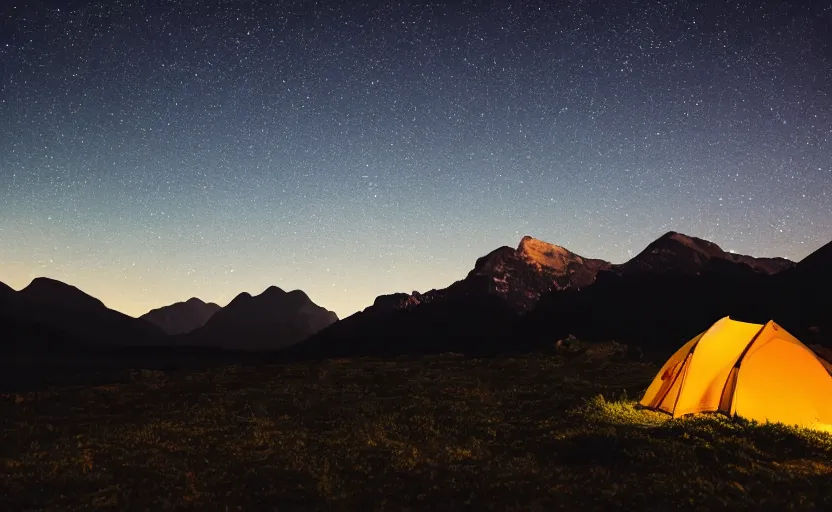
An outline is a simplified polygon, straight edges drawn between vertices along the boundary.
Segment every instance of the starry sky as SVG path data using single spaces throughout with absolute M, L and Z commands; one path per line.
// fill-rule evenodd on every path
M 370 304 L 377 294 L 444 287 L 467 273 L 478 257 L 529 234 L 584 255 L 622 263 L 668 229 L 706 238 L 731 251 L 800 259 L 832 238 L 832 1 L 645 2 L 603 1 L 422 2 L 173 0 L 5 1 L 0 6 L 0 280 L 19 290 L 37 275 L 62 279 L 130 315 L 194 296 L 224 304 L 241 291 L 259 293 L 270 285 L 305 290 L 315 302 L 345 316 Z

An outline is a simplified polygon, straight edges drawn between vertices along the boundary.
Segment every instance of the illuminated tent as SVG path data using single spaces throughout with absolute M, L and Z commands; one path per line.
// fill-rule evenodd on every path
M 798 340 L 772 321 L 763 325 L 734 321 L 726 316 L 681 347 L 664 365 L 647 390 L 640 404 L 645 407 L 669 413 L 675 418 L 688 414 L 707 412 L 720 412 L 762 422 L 774 422 L 826 430 L 832 429 L 832 377 L 815 354 Z

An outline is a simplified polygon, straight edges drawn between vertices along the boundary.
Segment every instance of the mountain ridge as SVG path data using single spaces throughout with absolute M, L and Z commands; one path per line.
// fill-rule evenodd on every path
M 825 245 L 796 264 L 784 258 L 757 258 L 725 251 L 713 242 L 671 231 L 657 238 L 630 260 L 620 264 L 588 258 L 526 234 L 515 247 L 502 246 L 478 258 L 467 275 L 444 288 L 420 292 L 379 295 L 369 307 L 340 321 L 336 314 L 312 302 L 306 292 L 270 286 L 258 295 L 242 291 L 224 309 L 196 298 L 152 310 L 138 320 L 106 307 L 102 302 L 71 285 L 47 278 L 36 278 L 19 293 L 0 282 L 0 321 L 22 331 L 89 339 L 99 344 L 146 345 L 205 347 L 248 350 L 277 350 L 303 345 L 323 353 L 399 353 L 424 350 L 477 350 L 484 347 L 519 346 L 549 336 L 575 334 L 589 338 L 608 337 L 624 342 L 653 343 L 660 332 L 686 331 L 726 309 L 762 321 L 777 317 L 794 332 L 811 325 L 814 333 L 828 333 L 832 328 L 822 316 L 826 302 L 812 299 L 825 293 L 822 283 L 829 283 L 832 264 L 832 242 Z M 177 313 L 177 321 L 192 322 L 171 336 L 145 316 L 173 306 L 201 309 L 204 317 L 185 321 L 185 314 Z M 660 314 L 667 316 L 646 331 L 643 324 Z M 86 325 L 96 326 L 97 333 L 85 332 Z
M 710 260 L 721 259 L 729 262 L 745 264 L 757 272 L 761 272 L 771 275 L 794 266 L 794 262 L 784 258 L 762 258 L 725 251 L 717 244 L 701 238 L 687 235 L 674 231 L 669 231 L 652 242 L 634 257 L 623 263 L 614 266 L 614 272 L 622 274 L 656 271 L 655 267 L 664 272 L 671 272 L 694 273 Z
M 271 286 L 258 295 L 252 295 L 247 292 L 240 293 L 226 306 L 213 314 L 204 325 L 190 332 L 177 337 L 175 344 L 187 346 L 215 346 L 228 349 L 241 350 L 274 350 L 284 348 L 298 343 L 331 324 L 339 320 L 336 314 L 312 302 L 308 295 L 300 289 L 287 292 L 276 286 Z
M 522 237 L 517 247 L 502 246 L 477 259 L 472 270 L 462 279 L 445 288 L 426 292 L 398 293 L 378 296 L 371 306 L 332 325 L 310 338 L 308 352 L 347 354 L 346 346 L 354 344 L 354 355 L 388 354 L 396 340 L 400 340 L 399 353 L 422 352 L 426 346 L 443 345 L 436 338 L 444 340 L 446 350 L 477 351 L 498 346 L 530 346 L 548 336 L 566 336 L 572 330 L 580 330 L 590 337 L 599 334 L 573 320 L 587 318 L 593 306 L 585 301 L 575 301 L 582 306 L 576 309 L 563 302 L 551 301 L 550 296 L 575 298 L 593 296 L 610 297 L 605 307 L 629 310 L 631 315 L 621 321 L 631 331 L 619 331 L 632 339 L 643 339 L 628 322 L 634 318 L 642 318 L 626 304 L 642 294 L 638 284 L 652 285 L 658 294 L 649 298 L 660 302 L 688 286 L 695 286 L 702 299 L 721 282 L 729 282 L 740 288 L 745 285 L 757 287 L 759 282 L 795 266 L 787 259 L 758 258 L 726 252 L 713 242 L 671 231 L 656 239 L 630 261 L 615 265 L 603 260 L 586 258 L 559 246 L 528 236 Z M 691 321 L 683 324 L 683 330 L 701 321 L 690 313 Z M 447 321 L 451 310 L 460 317 L 457 323 Z M 604 322 L 604 312 L 591 317 L 592 322 Z M 710 308 L 718 312 L 729 303 L 722 301 Z M 626 290 L 627 294 L 611 294 L 605 290 Z M 739 296 L 735 293 L 724 293 L 722 298 Z M 672 282 L 677 286 L 668 288 L 660 284 Z M 538 311 L 543 297 L 547 306 Z M 532 322 L 523 320 L 531 314 Z
M 407 309 L 439 300 L 458 299 L 483 293 L 494 294 L 507 300 L 511 306 L 519 311 L 528 311 L 542 294 L 554 289 L 587 286 L 593 282 L 598 272 L 612 267 L 610 263 L 603 260 L 582 257 L 564 248 L 527 235 L 522 237 L 517 247 L 502 246 L 476 259 L 473 267 L 465 277 L 442 289 L 434 289 L 426 292 L 398 293 L 377 296 L 372 306 L 389 310 L 396 309 Z
M 74 286 L 52 278 L 38 277 L 18 292 L 4 290 L 0 326 L 6 338 L 12 340 L 10 347 L 16 350 L 36 350 L 42 346 L 64 345 L 63 340 L 73 340 L 69 344 L 108 347 L 120 345 L 134 345 L 138 346 L 155 343 L 165 333 L 153 324 L 106 307 L 103 302 Z

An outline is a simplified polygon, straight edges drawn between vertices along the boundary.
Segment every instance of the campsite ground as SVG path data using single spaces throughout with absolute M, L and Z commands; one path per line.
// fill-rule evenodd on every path
M 186 371 L 124 370 L 108 377 L 110 384 L 55 386 L 37 391 L 9 393 L 0 398 L 0 510 L 151 509 L 190 508 L 204 510 L 314 509 L 547 510 L 554 508 L 674 509 L 679 508 L 832 509 L 832 437 L 775 426 L 757 426 L 716 416 L 677 420 L 633 408 L 633 402 L 655 373 L 656 365 L 624 359 L 613 345 L 596 345 L 541 354 L 476 360 L 453 355 L 389 360 L 356 359 L 304 364 L 229 366 Z

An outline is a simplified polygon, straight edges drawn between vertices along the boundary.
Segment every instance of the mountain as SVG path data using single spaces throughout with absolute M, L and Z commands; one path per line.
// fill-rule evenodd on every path
M 497 349 L 502 336 L 507 335 L 521 314 L 532 309 L 542 295 L 554 290 L 580 289 L 590 285 L 598 273 L 611 268 L 610 263 L 602 260 L 585 258 L 563 248 L 525 235 L 516 248 L 503 246 L 476 260 L 474 267 L 465 278 L 455 282 L 446 288 L 424 292 L 400 293 L 376 297 L 373 305 L 325 329 L 294 349 L 293 353 L 319 356 L 326 355 L 387 355 L 399 353 L 421 353 L 442 351 L 490 352 Z
M 16 291 L 4 283 L 0 282 L 0 353 L 7 352 L 16 352 L 28 346 L 34 347 L 36 350 L 42 348 L 42 344 L 36 341 L 43 338 L 54 338 L 58 337 L 56 332 L 32 320 L 25 309 L 21 299 Z
M 599 271 L 610 269 L 612 265 L 604 260 L 584 258 L 562 247 L 538 240 L 526 235 L 521 240 L 516 250 L 509 252 L 501 257 L 486 258 L 478 262 L 474 269 L 468 277 L 484 276 L 494 283 L 493 293 L 504 298 L 525 310 L 531 309 L 543 293 L 553 290 L 580 289 L 593 283 Z
M 829 297 L 829 274 L 832 267 L 832 250 L 824 247 L 797 264 L 781 258 L 757 258 L 725 252 L 712 242 L 675 233 L 668 233 L 652 243 L 636 257 L 608 272 L 601 272 L 593 285 L 579 292 L 553 292 L 541 300 L 539 306 L 525 319 L 524 336 L 532 336 L 545 331 L 558 338 L 570 334 L 589 340 L 614 340 L 650 348 L 676 347 L 725 315 L 740 320 L 761 323 L 774 319 L 806 342 L 816 341 L 813 333 L 830 331 L 828 312 L 832 309 Z
M 93 343 L 111 346 L 140 345 L 156 342 L 164 333 L 157 327 L 141 319 L 136 319 L 117 311 L 108 308 L 99 300 L 87 294 L 75 287 L 56 280 L 41 277 L 35 279 L 25 288 L 18 293 L 28 309 L 32 318 L 60 329 L 76 337 L 87 340 Z
M 541 299 L 539 306 L 524 319 L 523 337 L 558 339 L 571 335 L 590 341 L 616 341 L 655 349 L 676 348 L 721 317 L 730 316 L 734 319 L 762 323 L 777 317 L 775 304 L 767 294 L 772 277 L 743 265 L 717 260 L 703 265 L 697 273 L 652 273 L 618 275 L 613 273 L 601 275 L 593 285 L 581 291 L 554 292 Z
M 257 297 L 243 292 L 224 308 L 194 299 L 150 312 L 141 319 L 133 319 L 105 307 L 103 303 L 72 286 L 40 277 L 19 293 L 0 283 L 0 338 L 12 333 L 19 346 L 28 346 L 28 339 L 73 340 L 110 345 L 165 345 L 256 350 L 289 348 L 286 354 L 304 357 L 319 357 L 444 352 L 488 353 L 530 348 L 549 343 L 570 334 L 586 340 L 611 340 L 659 349 L 675 348 L 722 316 L 761 323 L 773 319 L 808 343 L 829 343 L 832 328 L 832 243 L 825 245 L 797 264 L 781 258 L 759 258 L 727 252 L 710 241 L 674 232 L 664 234 L 629 261 L 619 265 L 580 256 L 564 248 L 525 236 L 515 248 L 503 246 L 477 259 L 468 275 L 444 289 L 378 296 L 370 307 L 339 322 L 333 313 L 314 304 L 305 293 L 270 287 Z M 177 335 L 165 337 L 161 328 L 147 320 L 153 320 Z
M 184 302 L 179 302 L 152 310 L 139 317 L 159 327 L 166 333 L 170 335 L 183 334 L 203 326 L 222 307 L 213 303 L 206 303 L 197 298 L 192 298 Z
M 727 252 L 712 242 L 670 231 L 650 244 L 640 253 L 626 263 L 615 265 L 603 260 L 582 257 L 562 247 L 527 236 L 523 237 L 516 249 L 503 246 L 478 259 L 466 277 L 444 289 L 431 290 L 423 294 L 417 292 L 386 295 L 377 298 L 372 307 L 387 310 L 409 309 L 422 304 L 453 298 L 459 300 L 476 295 L 489 294 L 502 298 L 519 312 L 529 311 L 536 306 L 541 296 L 553 291 L 580 290 L 592 285 L 600 275 L 612 273 L 621 276 L 641 276 L 653 274 L 695 274 L 714 271 L 718 266 L 729 272 L 734 266 L 737 273 L 748 270 L 767 275 L 772 275 L 793 267 L 794 263 L 784 258 L 760 258 Z
M 51 278 L 37 277 L 29 285 L 19 292 L 19 296 L 26 300 L 29 304 L 41 306 L 45 308 L 56 308 L 81 312 L 107 309 L 101 301 L 85 293 L 76 287 Z
M 619 274 L 671 273 L 694 274 L 701 272 L 704 266 L 715 260 L 746 265 L 757 272 L 771 275 L 795 266 L 794 262 L 783 258 L 757 258 L 725 251 L 713 242 L 671 231 L 651 243 L 640 253 L 625 263 L 615 266 L 615 272 Z
M 469 297 L 487 294 L 501 298 L 512 308 L 520 312 L 533 308 L 541 295 L 554 289 L 582 288 L 592 283 L 599 271 L 611 268 L 610 263 L 602 260 L 584 258 L 561 247 L 541 241 L 530 236 L 524 236 L 516 249 L 505 245 L 476 260 L 474 267 L 465 278 L 452 284 L 445 289 L 431 290 L 423 294 L 416 292 L 409 294 L 400 293 L 378 297 L 372 307 L 387 310 L 410 309 L 418 305 L 443 300 L 463 300 Z
M 405 354 L 424 354 L 448 352 L 459 352 L 475 354 L 487 354 L 503 351 L 505 340 L 510 338 L 513 328 L 519 317 L 516 310 L 500 297 L 490 294 L 481 294 L 468 297 L 451 297 L 431 302 L 425 302 L 408 309 L 382 309 L 372 306 L 335 323 L 312 336 L 306 341 L 290 347 L 284 354 L 288 358 L 311 359 L 364 356 L 395 356 Z
M 0 318 L 16 314 L 15 310 L 17 310 L 19 298 L 16 291 L 4 283 L 0 282 Z
M 784 325 L 788 325 L 809 342 L 823 343 L 832 345 L 832 241 L 820 248 L 803 259 L 795 266 L 775 276 L 773 288 L 769 292 L 769 296 L 774 297 L 780 305 L 778 312 Z
M 118 346 L 155 344 L 164 334 L 161 330 L 146 321 L 133 318 L 108 308 L 102 302 L 74 287 L 56 280 L 41 277 L 35 279 L 23 290 L 9 293 L 7 286 L 0 290 L 0 326 L 6 338 L 12 340 L 8 346 L 14 345 L 17 349 L 36 350 L 40 347 Z
M 2 301 L 6 300 L 10 297 L 15 294 L 15 290 L 10 287 L 4 283 L 0 281 L 0 304 L 2 304 Z
M 671 231 L 658 238 L 630 261 L 618 265 L 577 255 L 564 248 L 525 236 L 516 249 L 501 247 L 478 259 L 466 277 L 445 289 L 379 296 L 372 306 L 321 331 L 294 350 L 313 355 L 376 355 L 444 351 L 485 352 L 529 348 L 573 334 L 583 339 L 614 340 L 641 345 L 674 347 L 725 314 L 762 323 L 777 316 L 779 302 L 767 295 L 776 276 L 796 267 L 793 262 L 780 258 L 758 258 L 726 252 L 712 242 Z
M 832 242 L 829 242 L 806 257 L 802 260 L 791 270 L 786 274 L 790 277 L 802 281 L 808 281 L 819 282 L 825 285 L 829 283 L 832 278 Z
M 273 350 L 287 347 L 302 341 L 338 320 L 337 315 L 315 304 L 303 291 L 295 290 L 288 293 L 278 287 L 272 286 L 259 295 L 253 296 L 247 293 L 241 293 L 226 306 L 218 311 L 201 327 L 187 334 L 178 337 L 175 341 L 176 345 L 197 346 L 215 346 L 229 349 L 252 350 Z

